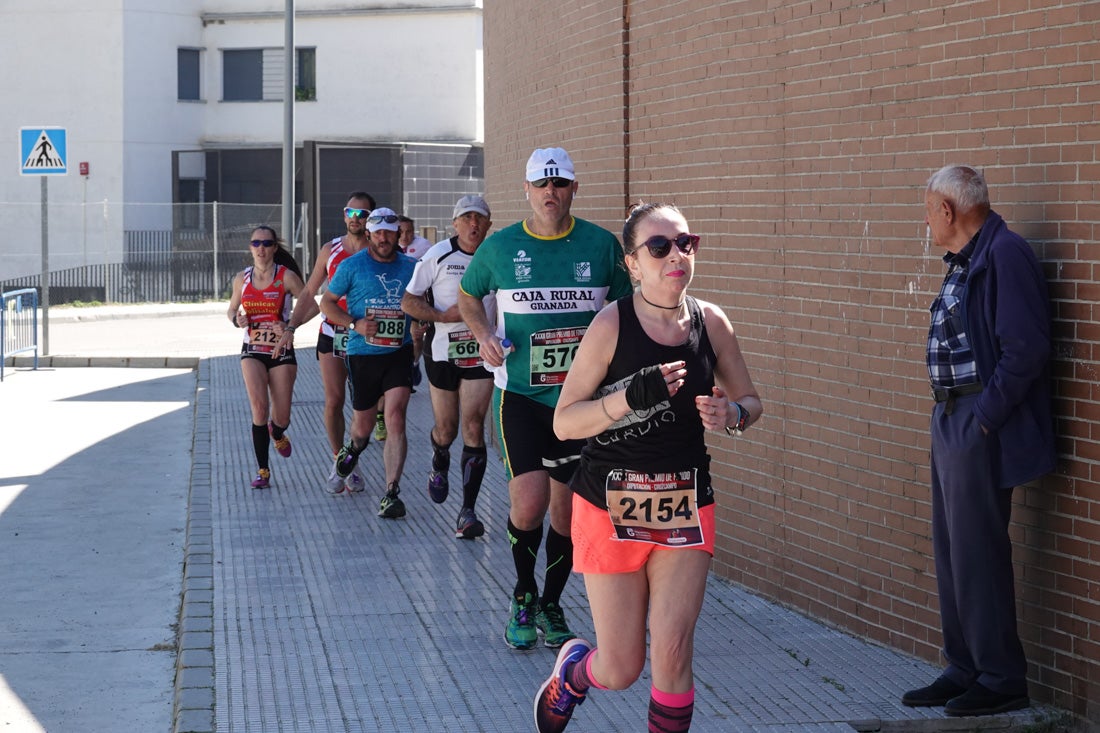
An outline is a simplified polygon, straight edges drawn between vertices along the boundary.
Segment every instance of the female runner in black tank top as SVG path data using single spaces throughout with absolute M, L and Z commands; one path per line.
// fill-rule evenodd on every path
M 703 432 L 720 429 L 739 434 L 764 412 L 729 321 L 720 308 L 687 296 L 699 241 L 675 205 L 646 204 L 635 207 L 624 225 L 625 264 L 639 287 L 631 297 L 606 306 L 593 320 L 579 347 L 556 408 L 554 427 L 559 438 L 588 438 L 580 466 L 572 482 L 574 568 L 584 574 L 598 646 L 578 638 L 564 644 L 552 673 L 536 695 L 533 714 L 539 733 L 562 732 L 590 688 L 625 689 L 638 679 L 646 662 L 647 618 L 649 626 L 652 685 L 648 714 L 650 731 L 687 732 L 694 707 L 693 638 L 704 595 L 714 543 L 714 504 Z

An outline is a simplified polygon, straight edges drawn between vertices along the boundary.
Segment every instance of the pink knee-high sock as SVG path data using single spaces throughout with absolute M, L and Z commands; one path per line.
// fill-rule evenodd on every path
M 570 687 L 578 694 L 585 694 L 589 688 L 608 689 L 595 679 L 592 673 L 592 664 L 596 649 L 592 648 L 581 660 L 569 667 L 566 673 L 566 680 Z
M 694 688 L 684 693 L 670 693 L 664 692 L 652 687 L 648 715 L 648 733 L 685 733 L 689 730 L 693 713 L 695 692 Z

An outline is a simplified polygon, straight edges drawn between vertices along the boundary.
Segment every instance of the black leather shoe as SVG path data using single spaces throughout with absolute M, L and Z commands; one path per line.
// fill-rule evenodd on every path
M 948 701 L 967 692 L 967 688 L 957 684 L 945 677 L 941 676 L 928 686 L 908 691 L 902 697 L 901 701 L 903 705 L 914 707 L 928 707 L 945 705 Z
M 993 691 L 976 682 L 971 688 L 964 693 L 948 701 L 945 706 L 945 714 L 958 717 L 969 716 L 990 715 L 1023 709 L 1031 706 L 1027 694 L 1004 694 Z

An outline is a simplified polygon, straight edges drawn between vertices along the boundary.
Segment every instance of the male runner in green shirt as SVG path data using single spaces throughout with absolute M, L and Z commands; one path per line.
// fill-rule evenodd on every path
M 545 645 L 554 649 L 575 636 L 568 628 L 559 601 L 572 568 L 571 515 L 572 494 L 567 484 L 576 466 L 584 440 L 560 441 L 553 432 L 553 415 L 562 383 L 588 324 L 604 304 L 633 292 L 618 240 L 608 231 L 569 213 L 578 187 L 571 158 L 563 148 L 536 149 L 527 162 L 524 188 L 533 214 L 487 238 L 470 262 L 460 284 L 459 303 L 460 314 L 477 339 L 486 365 L 495 369 L 493 403 L 499 442 L 509 481 L 510 506 L 508 530 L 517 576 L 504 640 L 514 649 L 534 648 L 542 631 Z M 546 513 L 550 514 L 550 527 L 546 535 L 546 572 L 541 597 L 534 572 Z M 489 322 L 481 297 L 496 292 L 496 322 Z M 507 352 L 502 346 L 502 339 L 511 344 Z

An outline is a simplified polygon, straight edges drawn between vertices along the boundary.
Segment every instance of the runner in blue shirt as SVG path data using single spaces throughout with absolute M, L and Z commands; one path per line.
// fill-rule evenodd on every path
M 335 470 L 341 478 L 350 476 L 368 443 L 379 401 L 384 397 L 385 420 L 389 433 L 383 453 L 386 476 L 386 491 L 378 513 L 383 518 L 401 518 L 407 513 L 404 503 L 399 497 L 399 484 L 406 457 L 405 417 L 410 394 L 413 353 L 409 318 L 401 309 L 402 296 L 412 276 L 416 261 L 400 252 L 397 245 L 398 215 L 389 208 L 378 208 L 368 215 L 369 246 L 341 262 L 321 301 L 321 311 L 336 327 L 349 327 L 346 362 L 352 396 L 353 416 L 349 441 L 336 455 Z M 340 298 L 346 298 L 346 309 L 340 305 Z

